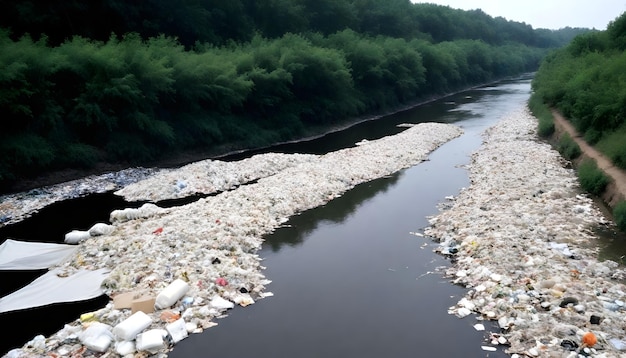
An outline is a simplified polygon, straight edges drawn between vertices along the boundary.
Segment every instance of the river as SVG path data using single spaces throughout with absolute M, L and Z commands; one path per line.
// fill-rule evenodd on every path
M 450 261 L 432 252 L 436 244 L 427 238 L 411 234 L 428 226 L 427 217 L 437 213 L 439 204 L 470 183 L 463 165 L 469 163 L 469 155 L 481 144 L 481 133 L 505 114 L 523 105 L 529 99 L 531 78 L 526 76 L 463 92 L 392 115 L 359 124 L 348 129 L 305 142 L 287 144 L 225 158 L 233 160 L 261 152 L 308 153 L 320 154 L 350 146 L 363 139 L 371 140 L 402 131 L 396 124 L 436 121 L 456 124 L 464 128 L 465 134 L 444 145 L 431 154 L 428 161 L 390 176 L 362 184 L 326 205 L 305 212 L 290 219 L 287 226 L 266 237 L 260 255 L 264 260 L 265 276 L 273 282 L 267 287 L 274 295 L 245 308 L 237 307 L 215 327 L 181 341 L 171 353 L 171 357 L 211 356 L 228 357 L 374 357 L 437 356 L 454 357 L 507 356 L 502 350 L 488 352 L 481 349 L 489 330 L 495 328 L 485 323 L 487 331 L 475 331 L 476 318 L 471 316 L 461 320 L 447 313 L 447 308 L 455 304 L 465 293 L 465 289 L 451 284 L 443 276 L 441 268 L 449 265 Z M 52 205 L 26 221 L 0 229 L 0 237 L 42 241 L 47 237 L 61 237 L 74 228 L 89 227 L 94 223 L 108 220 L 109 211 L 129 205 L 110 193 L 95 195 Z M 66 304 L 0 315 L 0 321 L 22 320 L 30 323 L 27 329 L 10 333 L 0 351 L 19 346 L 38 333 L 51 334 L 81 313 L 101 307 L 108 298 L 102 297 L 82 304 Z M 2 295 L 12 291 L 42 272 L 1 273 L 3 282 Z
M 464 135 L 444 145 L 431 154 L 428 161 L 388 177 L 362 184 L 322 207 L 310 210 L 289 220 L 287 228 L 282 228 L 267 237 L 259 256 L 264 257 L 265 275 L 274 282 L 267 288 L 276 295 L 244 309 L 236 308 L 214 328 L 180 342 L 170 357 L 190 357 L 206 352 L 219 357 L 391 357 L 424 356 L 453 357 L 508 356 L 501 351 L 489 352 L 480 349 L 489 333 L 472 328 L 477 322 L 472 316 L 461 320 L 446 313 L 464 294 L 465 289 L 450 284 L 439 270 L 450 263 L 432 251 L 436 245 L 427 238 L 411 234 L 428 225 L 427 217 L 437 213 L 437 205 L 470 183 L 462 166 L 469 163 L 469 154 L 481 144 L 481 133 L 503 115 L 525 103 L 530 95 L 530 78 L 522 78 L 464 92 L 349 129 L 347 133 L 335 133 L 324 143 L 326 150 L 334 150 L 363 139 L 375 139 L 395 130 L 397 124 L 430 121 L 456 123 L 464 129 Z M 301 151 L 302 147 L 292 144 L 281 146 L 284 152 Z M 309 142 L 310 153 L 320 148 Z

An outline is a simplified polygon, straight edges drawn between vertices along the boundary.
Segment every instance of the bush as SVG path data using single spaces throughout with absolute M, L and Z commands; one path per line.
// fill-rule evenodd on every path
M 626 232 L 626 201 L 621 201 L 614 207 L 613 212 L 614 220 L 618 228 L 622 231 Z
M 582 188 L 586 191 L 592 194 L 596 195 L 600 195 L 604 190 L 609 183 L 609 179 L 602 170 L 598 168 L 594 160 L 590 159 L 584 159 L 580 164 L 578 168 L 578 178 Z
M 72 143 L 65 146 L 60 152 L 59 165 L 64 166 L 83 168 L 89 168 L 94 166 L 100 158 L 98 150 L 94 147 L 86 144 L 78 143 Z
M 585 141 L 589 144 L 591 145 L 595 145 L 601 139 L 602 135 L 602 133 L 594 128 L 590 128 L 585 132 L 584 137 Z
M 564 133 L 559 140 L 557 147 L 557 149 L 565 159 L 572 160 L 578 158 L 581 154 L 581 150 L 577 143 L 574 141 L 568 133 Z
M 534 94 L 533 94 L 530 99 L 528 104 L 529 108 L 534 116 L 538 119 L 538 136 L 545 138 L 549 137 L 555 132 L 554 120 L 550 111 L 547 105 L 543 103 L 540 97 Z

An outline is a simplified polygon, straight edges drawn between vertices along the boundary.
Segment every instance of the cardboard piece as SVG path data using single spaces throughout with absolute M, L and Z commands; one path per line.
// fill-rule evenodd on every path
M 114 309 L 118 309 L 131 308 L 131 304 L 133 300 L 137 297 L 137 293 L 135 292 L 125 292 L 127 293 L 122 293 L 118 294 L 113 297 Z
M 134 313 L 138 311 L 141 311 L 145 313 L 151 313 L 155 311 L 155 301 L 156 301 L 155 297 L 147 296 L 143 296 L 132 301 L 131 306 L 131 312 Z
M 139 311 L 146 313 L 150 313 L 154 312 L 155 297 L 143 295 L 138 292 L 127 292 L 118 294 L 113 298 L 114 308 L 117 309 L 126 309 L 130 308 L 132 313 Z

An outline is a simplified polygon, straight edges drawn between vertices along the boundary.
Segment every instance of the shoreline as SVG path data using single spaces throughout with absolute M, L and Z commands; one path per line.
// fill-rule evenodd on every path
M 326 128 L 318 133 L 305 136 L 301 138 L 275 143 L 259 148 L 246 148 L 234 150 L 222 150 L 218 149 L 206 152 L 198 151 L 191 151 L 179 154 L 175 156 L 153 161 L 143 166 L 132 166 L 123 164 L 103 163 L 92 169 L 81 170 L 77 169 L 70 169 L 51 172 L 37 177 L 22 180 L 22 184 L 15 184 L 10 191 L 0 193 L 0 204 L 3 199 L 18 195 L 23 195 L 32 190 L 54 188 L 69 183 L 75 183 L 85 179 L 96 179 L 105 176 L 123 172 L 129 172 L 135 169 L 139 171 L 152 170 L 172 169 L 199 161 L 206 160 L 220 160 L 226 157 L 251 151 L 262 150 L 279 145 L 310 141 L 337 132 L 344 130 L 359 124 L 402 112 L 466 91 L 486 86 L 503 81 L 528 76 L 534 72 L 504 78 L 436 96 L 431 97 L 406 104 L 390 110 L 388 112 L 346 120 L 334 126 Z M 2 216 L 2 211 L 0 207 L 0 220 Z M 92 193 L 99 193 L 103 191 L 95 191 Z M 71 196 L 64 199 L 71 199 Z M 118 189 L 124 185 L 119 185 Z
M 619 357 L 626 354 L 626 335 L 623 324 L 626 320 L 624 301 L 626 297 L 626 270 L 611 260 L 597 261 L 597 250 L 591 242 L 596 238 L 590 229 L 597 226 L 611 226 L 592 199 L 581 193 L 574 170 L 566 168 L 567 162 L 548 144 L 538 140 L 536 119 L 525 109 L 502 120 L 485 132 L 483 144 L 472 156 L 469 167 L 471 185 L 465 189 L 439 214 L 430 218 L 430 225 L 424 234 L 441 244 L 437 251 L 452 258 L 453 265 L 446 273 L 452 282 L 468 288 L 470 292 L 448 311 L 460 318 L 475 315 L 477 319 L 497 322 L 502 331 L 494 335 L 493 340 L 504 337 L 505 351 L 513 357 L 578 357 L 574 347 L 581 349 L 583 335 L 591 331 L 599 340 L 585 355 L 595 357 Z

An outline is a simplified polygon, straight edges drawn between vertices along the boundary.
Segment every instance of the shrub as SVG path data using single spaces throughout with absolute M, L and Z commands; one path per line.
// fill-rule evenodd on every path
M 609 183 L 609 179 L 602 170 L 598 168 L 594 160 L 590 159 L 584 159 L 580 164 L 578 168 L 578 178 L 582 188 L 586 191 L 592 194 L 596 195 L 600 195 L 604 190 Z
M 538 119 L 538 136 L 545 138 L 549 137 L 555 132 L 554 120 L 550 111 L 547 105 L 543 103 L 540 97 L 534 94 L 533 94 L 530 99 L 528 103 L 529 108 L 534 116 Z
M 574 141 L 568 133 L 564 133 L 559 140 L 557 147 L 557 149 L 565 159 L 572 160 L 578 158 L 581 154 L 581 150 L 577 143 Z
M 67 145 L 61 150 L 60 155 L 59 164 L 63 166 L 86 168 L 93 167 L 100 158 L 98 150 L 94 147 L 86 144 L 78 143 L 72 143 Z
M 614 207 L 613 212 L 614 220 L 618 228 L 622 231 L 626 232 L 626 201 L 621 201 Z
M 598 143 L 602 136 L 601 132 L 593 128 L 590 129 L 589 129 L 585 132 L 584 137 L 585 141 L 591 145 Z

